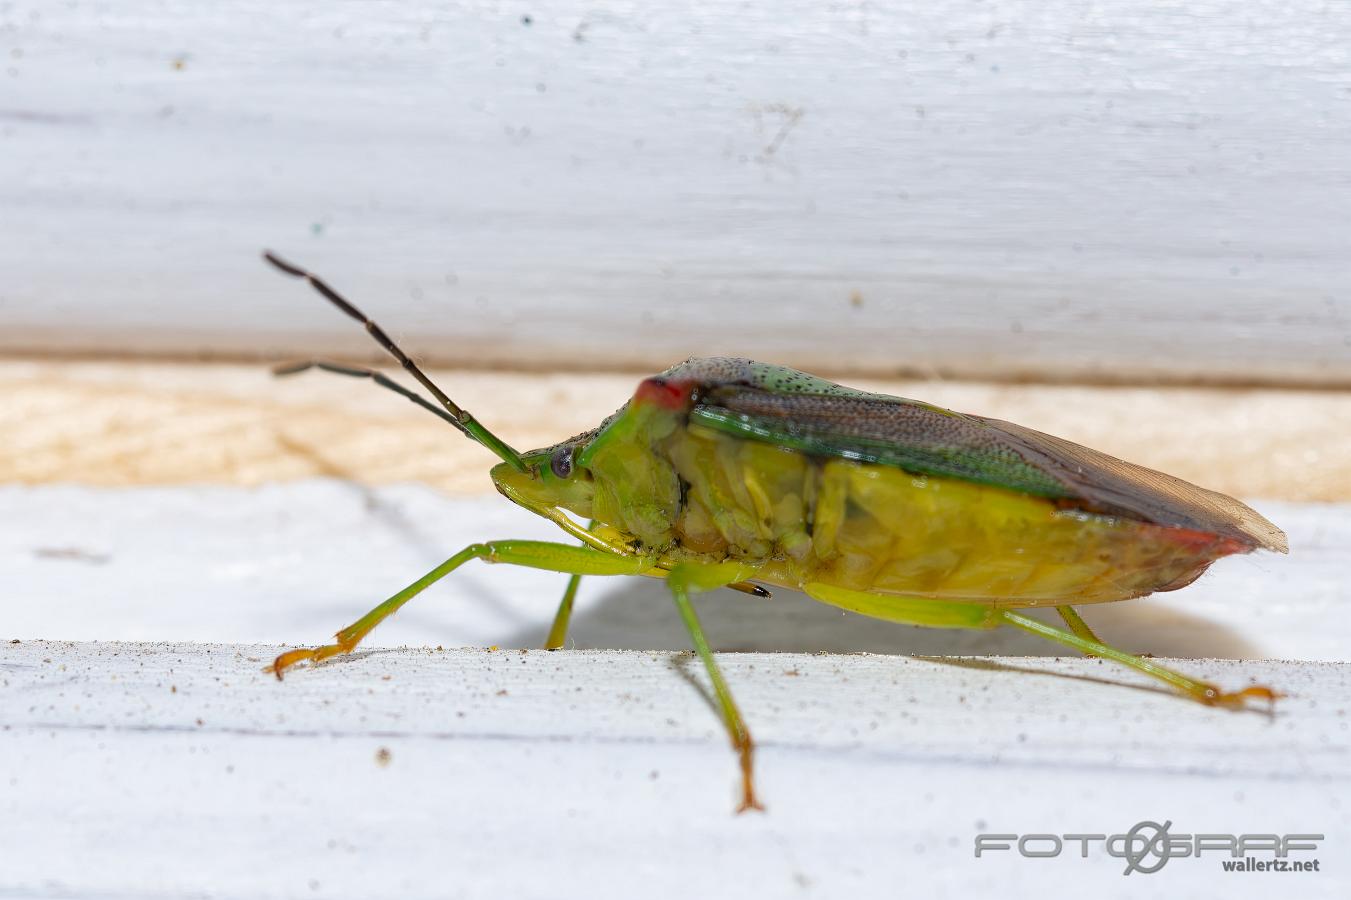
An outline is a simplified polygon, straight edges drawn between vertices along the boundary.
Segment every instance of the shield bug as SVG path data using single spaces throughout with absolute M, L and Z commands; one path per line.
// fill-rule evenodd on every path
M 955 412 L 917 401 L 853 390 L 802 372 L 743 359 L 692 359 L 642 381 L 629 401 L 596 428 L 543 449 L 520 454 L 449 398 L 374 322 L 317 277 L 268 253 L 264 259 L 288 275 L 301 278 L 368 331 L 434 399 L 435 403 L 375 371 L 312 361 L 277 370 L 285 375 L 312 367 L 373 380 L 432 412 L 503 460 L 489 472 L 498 491 L 511 501 L 550 520 L 579 544 L 510 540 L 471 544 L 336 634 L 335 643 L 281 653 L 271 667 L 277 676 L 300 661 L 318 661 L 352 651 L 373 628 L 423 590 L 471 559 L 532 567 L 571 575 L 545 647 L 562 647 L 579 578 L 585 575 L 645 575 L 664 578 L 710 680 L 741 769 L 741 810 L 759 808 L 753 780 L 753 742 L 689 600 L 691 594 L 726 587 L 767 596 L 764 584 L 800 590 L 819 601 L 879 619 L 916 625 L 955 628 L 1017 627 L 1092 656 L 1114 660 L 1160 680 L 1200 703 L 1237 707 L 1278 696 L 1264 685 L 1228 691 L 1102 643 L 1072 606 L 1128 599 L 1187 586 L 1220 557 L 1262 549 L 1287 552 L 1286 536 L 1258 513 L 1230 497 L 1012 423 Z M 1056 608 L 1066 630 L 1018 612 L 1038 605 Z

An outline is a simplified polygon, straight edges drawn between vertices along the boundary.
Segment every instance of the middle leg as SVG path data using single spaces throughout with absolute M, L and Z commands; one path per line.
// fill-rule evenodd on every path
M 709 676 L 724 724 L 739 759 L 742 778 L 742 798 L 736 811 L 763 810 L 755 795 L 753 772 L 753 740 L 718 666 L 690 600 L 690 593 L 704 592 L 742 582 L 754 572 L 753 567 L 735 563 L 704 564 L 694 563 L 681 563 L 674 566 L 667 578 L 676 606 L 689 633 L 696 652 L 702 661 Z
M 1099 643 L 1103 643 L 1071 605 L 1062 605 L 1055 607 L 1062 619 L 1074 634 L 1083 639 Z

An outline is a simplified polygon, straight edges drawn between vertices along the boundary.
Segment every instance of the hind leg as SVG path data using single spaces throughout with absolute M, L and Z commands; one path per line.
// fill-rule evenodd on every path
M 1008 610 L 1002 610 L 997 614 L 1005 623 L 1078 650 L 1088 655 L 1112 660 L 1158 679 L 1203 704 L 1243 707 L 1250 698 L 1272 702 L 1281 695 L 1267 686 L 1255 685 L 1237 691 L 1227 692 L 1213 684 L 1193 678 L 1144 658 L 1130 654 L 1105 644 L 1096 638 L 1066 631 Z M 1092 635 L 1085 624 L 1083 630 Z M 1073 622 L 1067 619 L 1073 629 Z
M 1256 685 L 1229 693 L 1210 683 L 1193 678 L 1149 660 L 1112 647 L 1100 641 L 1071 607 L 1056 607 L 1072 630 L 1067 631 L 1008 610 L 1000 610 L 988 605 L 922 598 L 897 597 L 850 590 L 817 583 L 805 585 L 805 592 L 815 599 L 877 618 L 913 625 L 955 628 L 990 628 L 1002 625 L 1010 625 L 1073 648 L 1086 654 L 1112 660 L 1158 679 L 1203 704 L 1242 707 L 1249 699 L 1273 701 L 1280 695 L 1269 687 Z

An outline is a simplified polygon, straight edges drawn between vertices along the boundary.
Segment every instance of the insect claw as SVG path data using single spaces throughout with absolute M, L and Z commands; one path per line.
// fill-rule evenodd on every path
M 1237 691 L 1229 692 L 1222 691 L 1215 685 L 1207 684 L 1203 694 L 1198 698 L 1207 705 L 1224 706 L 1234 708 L 1243 708 L 1249 699 L 1267 702 L 1270 708 L 1274 708 L 1275 701 L 1286 696 L 1268 687 L 1261 685 L 1253 685 Z
M 734 742 L 737 747 L 742 778 L 742 798 L 735 811 L 738 815 L 750 810 L 762 812 L 766 809 L 756 798 L 754 785 L 753 764 L 754 746 L 749 734 L 745 734 Z
M 315 664 L 334 656 L 350 652 L 355 646 L 356 642 L 343 640 L 340 635 L 339 643 L 326 645 L 315 648 L 304 648 L 287 651 L 279 655 L 270 666 L 263 671 L 272 671 L 280 681 L 284 671 L 297 663 L 308 660 Z
M 757 800 L 752 782 L 746 781 L 743 785 L 743 789 L 742 798 L 735 811 L 735 814 L 739 815 L 749 811 L 764 812 L 766 807 Z
M 314 659 L 316 651 L 309 649 L 295 649 L 283 653 L 277 656 L 271 665 L 263 669 L 273 673 L 279 681 L 283 680 L 283 674 L 286 669 L 302 661 Z

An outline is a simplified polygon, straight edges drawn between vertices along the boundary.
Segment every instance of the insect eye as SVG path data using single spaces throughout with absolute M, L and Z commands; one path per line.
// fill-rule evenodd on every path
M 571 476 L 573 468 L 573 451 L 571 446 L 560 446 L 553 453 L 550 460 L 550 467 L 553 474 L 560 479 L 566 479 Z

